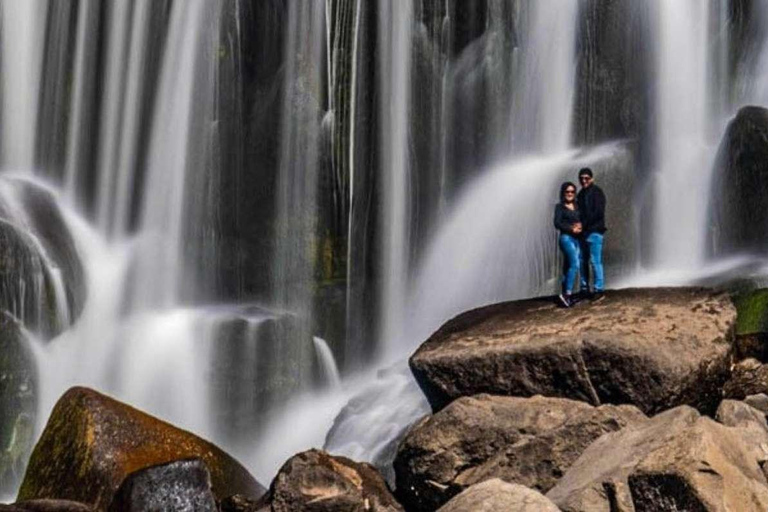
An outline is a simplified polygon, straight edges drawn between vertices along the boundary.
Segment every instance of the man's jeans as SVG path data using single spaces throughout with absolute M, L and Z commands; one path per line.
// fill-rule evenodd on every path
M 589 290 L 590 265 L 594 273 L 594 291 L 601 292 L 604 290 L 604 273 L 602 257 L 603 235 L 599 233 L 592 233 L 582 240 L 581 290 Z
M 563 277 L 562 280 L 563 293 L 569 295 L 572 293 L 580 263 L 580 249 L 578 240 L 572 236 L 565 234 L 561 234 L 559 238 L 559 245 L 565 256 Z

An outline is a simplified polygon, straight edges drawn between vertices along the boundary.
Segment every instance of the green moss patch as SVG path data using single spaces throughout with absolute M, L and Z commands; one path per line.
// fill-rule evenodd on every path
M 733 298 L 738 312 L 737 318 L 736 334 L 740 335 L 762 333 L 768 333 L 768 289 L 760 289 L 738 294 Z

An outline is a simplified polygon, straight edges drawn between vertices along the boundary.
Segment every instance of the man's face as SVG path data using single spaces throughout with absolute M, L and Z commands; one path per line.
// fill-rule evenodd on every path
M 592 185 L 593 179 L 588 175 L 583 175 L 579 176 L 579 181 L 582 188 L 587 188 Z

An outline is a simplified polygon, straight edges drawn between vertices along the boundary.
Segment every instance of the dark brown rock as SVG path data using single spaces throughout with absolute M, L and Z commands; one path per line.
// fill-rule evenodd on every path
M 207 464 L 211 477 L 213 494 L 219 499 L 238 493 L 258 497 L 265 490 L 237 461 L 209 442 L 120 402 L 87 388 L 75 387 L 66 392 L 56 404 L 43 433 L 32 454 L 19 494 L 19 500 L 46 498 L 53 499 L 68 499 L 85 503 L 100 509 L 106 508 L 112 500 L 114 494 L 125 478 L 137 470 L 182 459 L 199 457 Z
M 0 505 L 0 512 L 94 512 L 93 508 L 87 505 L 81 503 L 65 500 L 50 500 L 45 499 L 41 500 L 34 500 L 19 502 L 9 505 Z
M 748 396 L 763 393 L 768 393 L 768 365 L 763 364 L 754 359 L 750 358 L 740 362 L 733 367 L 730 379 L 723 385 L 723 394 L 725 398 L 729 398 L 737 400 L 743 400 Z
M 493 305 L 465 313 L 448 322 L 417 350 L 410 360 L 411 369 L 434 409 L 439 410 L 457 397 L 485 393 L 516 396 L 546 395 L 577 399 L 596 405 L 607 403 L 631 403 L 649 414 L 687 403 L 712 413 L 720 399 L 722 385 L 727 376 L 736 311 L 729 297 L 700 288 L 661 288 L 610 291 L 602 302 L 581 304 L 568 310 L 557 309 L 549 300 L 535 299 Z
M 325 452 L 313 449 L 294 456 L 284 464 L 271 484 L 267 500 L 271 508 L 271 512 L 292 512 L 296 511 L 315 512 L 399 512 L 403 510 L 393 497 L 381 475 L 369 464 L 355 462 L 344 457 L 331 456 Z
M 109 512 L 133 512 L 156 511 L 181 512 L 217 512 L 216 502 L 211 491 L 210 473 L 201 459 L 189 459 L 176 461 L 139 470 L 131 474 L 125 479 L 116 493 L 109 508 Z
M 547 496 L 565 512 L 660 511 L 687 510 L 695 511 L 764 510 L 768 502 L 768 485 L 755 453 L 747 440 L 750 434 L 746 429 L 724 426 L 700 415 L 693 409 L 683 406 L 660 414 L 648 421 L 601 437 L 584 452 Z
M 523 512 L 560 512 L 559 508 L 539 492 L 517 484 L 511 484 L 499 479 L 492 479 L 473 485 L 452 499 L 437 511 L 442 512 L 495 511 L 502 512 L 506 511 Z
M 768 252 L 768 212 L 764 206 L 764 199 L 768 193 L 768 110 L 762 107 L 748 106 L 742 108 L 728 126 L 720 146 L 714 179 L 711 211 L 713 229 L 712 229 L 715 251 L 720 254 L 749 251 Z
M 585 403 L 566 399 L 537 397 L 526 398 L 479 395 L 458 399 L 443 410 L 417 423 L 400 445 L 395 462 L 397 495 L 408 511 L 428 511 L 436 509 L 470 486 L 494 478 L 543 491 L 550 489 L 567 469 L 592 442 L 605 433 L 615 431 L 630 424 L 648 419 L 634 406 L 603 406 L 596 408 Z
M 270 508 L 266 498 L 267 496 L 261 499 L 255 499 L 240 495 L 234 495 L 224 499 L 220 503 L 220 508 L 221 512 L 270 512 Z

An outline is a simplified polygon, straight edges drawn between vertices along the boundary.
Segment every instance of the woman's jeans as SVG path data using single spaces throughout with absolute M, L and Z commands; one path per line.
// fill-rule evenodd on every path
M 580 250 L 579 241 L 573 236 L 566 234 L 561 234 L 559 238 L 559 245 L 565 256 L 564 267 L 564 272 L 562 280 L 563 293 L 570 295 L 573 289 L 580 264 Z
M 590 273 L 590 265 L 594 273 L 594 291 L 601 292 L 604 290 L 604 273 L 602 257 L 603 235 L 599 233 L 590 233 L 582 242 L 582 257 L 583 255 L 581 278 L 581 290 L 588 290 L 589 277 Z

